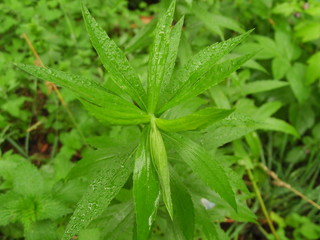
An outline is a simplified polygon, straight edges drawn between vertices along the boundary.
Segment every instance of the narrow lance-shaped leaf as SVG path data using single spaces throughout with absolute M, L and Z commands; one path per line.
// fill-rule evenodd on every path
M 227 41 L 216 43 L 202 50 L 191 58 L 186 65 L 183 66 L 174 76 L 171 81 L 170 86 L 164 94 L 166 94 L 163 97 L 166 102 L 175 96 L 177 92 L 177 90 L 183 88 L 186 82 L 190 82 L 192 86 L 192 84 L 211 69 L 213 65 L 217 63 L 220 59 L 231 51 L 239 44 L 246 39 L 252 31 L 251 30 L 243 34 L 234 38 L 228 39 Z
M 105 123 L 108 125 L 135 125 L 144 123 L 148 123 L 150 120 L 150 116 L 144 112 L 140 111 L 142 112 L 137 113 L 129 111 L 125 112 L 120 110 L 120 106 L 117 110 L 115 110 L 97 105 L 80 99 L 80 100 L 85 107 L 88 111 L 91 114 L 103 123 Z
M 158 118 L 155 120 L 157 125 L 159 129 L 170 132 L 186 131 L 190 130 L 194 130 L 208 125 L 223 119 L 229 115 L 234 111 L 232 110 L 220 109 L 212 107 L 208 108 L 202 109 L 194 113 L 180 118 L 174 119 L 164 119 Z
M 175 218 L 175 221 L 173 222 L 173 226 L 176 237 L 176 239 L 189 240 L 193 240 L 194 238 L 195 221 L 194 218 L 194 208 L 193 203 L 191 197 L 189 193 L 183 184 L 177 173 L 172 170 L 170 173 L 171 175 L 172 198 L 173 204 L 173 210 Z
M 172 219 L 173 217 L 173 211 L 171 195 L 170 184 L 169 164 L 168 161 L 167 154 L 163 140 L 162 136 L 159 130 L 158 130 L 154 119 L 152 117 L 151 122 L 150 139 L 150 147 L 152 160 L 154 164 L 159 177 L 159 179 L 162 191 L 163 200 L 170 216 Z
M 19 68 L 34 76 L 47 81 L 53 82 L 69 89 L 75 93 L 88 110 L 90 112 L 101 121 L 111 124 L 128 125 L 144 123 L 149 121 L 149 116 L 143 111 L 131 103 L 123 99 L 116 95 L 109 92 L 97 83 L 93 81 L 80 76 L 48 68 L 43 68 L 31 65 L 17 64 Z
M 152 48 L 149 59 L 148 72 L 148 113 L 154 113 L 157 105 L 160 91 L 163 80 L 164 79 L 168 62 L 170 40 L 171 26 L 174 12 L 175 8 L 175 1 L 172 1 L 166 13 L 160 18 L 154 33 L 154 40 Z
M 160 94 L 161 98 L 160 96 L 158 103 L 159 106 L 163 105 L 163 101 L 166 100 L 161 96 L 164 96 L 170 87 L 170 82 L 174 68 L 178 52 L 181 36 L 182 29 L 184 21 L 184 17 L 182 17 L 174 27 L 171 31 L 169 47 L 169 51 L 166 62 L 166 67 L 163 81 L 161 87 Z
M 219 162 L 211 158 L 208 152 L 202 147 L 196 143 L 189 139 L 181 135 L 173 133 L 165 133 L 165 135 L 177 152 L 181 157 L 190 167 L 198 176 L 201 179 L 213 190 L 217 193 L 236 210 L 237 206 L 234 193 L 231 186 L 227 175 L 222 167 Z
M 135 164 L 133 178 L 133 191 L 135 204 L 136 220 L 136 225 L 137 239 L 142 240 L 148 239 L 150 229 L 155 218 L 159 202 L 160 194 L 160 188 L 157 174 L 154 168 L 151 158 L 149 135 L 150 128 L 146 127 L 143 134 L 142 134 L 140 143 L 136 153 L 135 160 Z
M 133 167 L 132 154 L 123 158 L 116 162 L 110 167 L 102 170 L 93 181 L 87 191 L 77 205 L 77 207 L 68 224 L 64 234 L 62 240 L 69 240 L 73 236 L 79 233 L 79 231 L 86 228 L 91 221 L 100 215 L 104 211 L 111 201 L 118 193 L 121 189 L 127 180 L 132 171 Z
M 219 64 L 214 65 L 209 71 L 200 78 L 188 81 L 179 89 L 171 100 L 161 108 L 158 112 L 161 113 L 170 108 L 190 98 L 198 95 L 222 81 L 233 72 L 237 70 L 244 63 L 251 58 L 255 54 L 248 54 L 234 59 L 228 60 Z
M 106 69 L 111 75 L 116 84 L 134 99 L 141 108 L 146 109 L 145 103 L 146 97 L 146 93 L 136 72 L 130 65 L 124 54 L 120 48 L 109 37 L 105 31 L 100 27 L 96 21 L 90 14 L 87 8 L 82 4 L 82 11 L 86 26 L 87 30 L 93 45 L 97 52 L 100 58 L 103 65 Z

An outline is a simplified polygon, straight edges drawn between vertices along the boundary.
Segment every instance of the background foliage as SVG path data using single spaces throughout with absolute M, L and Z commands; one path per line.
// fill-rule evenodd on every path
M 215 106 L 228 109 L 234 108 L 234 118 L 228 118 L 225 122 L 212 125 L 211 130 L 198 135 L 189 133 L 193 140 L 200 141 L 207 150 L 226 167 L 232 168 L 236 174 L 230 173 L 231 181 L 238 182 L 241 177 L 247 185 L 236 186 L 244 192 L 236 197 L 241 210 L 236 212 L 218 196 L 202 186 L 197 178 L 180 163 L 175 152 L 170 156 L 176 160 L 175 168 L 180 174 L 176 184 L 182 180 L 189 190 L 196 191 L 192 196 L 194 202 L 202 202 L 207 209 L 198 209 L 196 213 L 195 238 L 214 239 L 202 234 L 207 229 L 215 229 L 218 239 L 274 239 L 269 229 L 254 190 L 252 182 L 257 184 L 280 239 L 320 239 L 319 210 L 276 181 L 262 168 L 261 164 L 276 173 L 279 178 L 299 191 L 310 200 L 320 204 L 319 184 L 320 132 L 319 111 L 320 47 L 320 1 L 274 1 L 270 0 L 202 1 L 182 0 L 177 2 L 175 23 L 185 14 L 185 19 L 177 62 L 178 66 L 185 64 L 187 59 L 201 49 L 213 43 L 234 37 L 250 29 L 256 28 L 250 37 L 230 54 L 225 59 L 259 51 L 241 69 L 231 75 L 223 82 L 168 113 L 168 118 L 174 118 L 194 112 L 200 105 Z M 101 166 L 111 165 L 120 152 L 123 160 L 128 158 L 133 145 L 139 142 L 140 129 L 136 127 L 112 127 L 101 124 L 84 110 L 72 92 L 64 88 L 59 89 L 68 107 L 63 106 L 54 91 L 44 83 L 14 68 L 13 62 L 39 65 L 23 36 L 27 35 L 46 66 L 91 78 L 107 87 L 118 91 L 103 68 L 89 40 L 82 17 L 80 3 L 76 1 L 56 0 L 5 0 L 0 3 L 0 17 L 2 24 L 0 31 L 0 130 L 0 184 L 0 229 L 1 239 L 60 239 L 68 221 L 84 191 Z M 151 33 L 155 27 L 155 21 L 151 21 L 159 12 L 168 7 L 171 1 L 149 2 L 114 0 L 110 1 L 88 1 L 87 6 L 103 28 L 127 54 L 131 64 L 138 72 L 142 79 L 146 79 L 151 38 Z M 133 232 L 134 214 L 132 196 L 132 184 L 129 180 L 101 217 L 93 221 L 87 230 L 83 230 L 79 235 L 78 239 L 129 239 Z M 160 206 L 159 217 L 152 230 L 152 239 L 174 239 L 176 229 L 168 224 L 164 206 Z M 251 124 L 252 119 L 262 123 L 258 125 Z M 91 148 L 101 148 L 97 152 Z M 73 118 L 66 111 L 71 111 Z

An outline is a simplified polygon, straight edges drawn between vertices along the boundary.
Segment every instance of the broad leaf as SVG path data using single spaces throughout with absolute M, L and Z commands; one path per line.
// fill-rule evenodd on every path
M 170 41 L 171 25 L 173 20 L 173 16 L 175 8 L 175 1 L 172 1 L 166 13 L 160 18 L 154 33 L 154 40 L 151 52 L 149 57 L 148 74 L 148 112 L 154 113 L 157 105 L 161 87 L 168 66 L 172 60 L 170 56 L 175 54 L 173 53 L 169 53 L 170 45 Z M 175 57 L 173 60 L 175 61 Z
M 202 50 L 191 58 L 188 63 L 181 68 L 175 75 L 172 80 L 169 88 L 167 88 L 167 92 L 165 92 L 163 97 L 165 101 L 167 101 L 174 97 L 184 86 L 188 81 L 190 86 L 210 70 L 220 59 L 231 51 L 239 44 L 246 39 L 252 31 L 251 30 L 241 35 L 223 42 L 216 43 Z M 162 105 L 160 109 L 163 109 Z
M 169 165 L 166 151 L 162 136 L 160 132 L 157 128 L 156 124 L 152 118 L 151 122 L 150 139 L 149 137 L 150 144 L 151 156 L 159 177 L 160 182 L 162 191 L 163 200 L 165 204 L 171 219 L 173 218 L 173 210 L 172 203 L 170 186 L 170 182 Z
M 99 119 L 110 124 L 122 124 L 127 125 L 148 122 L 149 118 L 147 114 L 133 104 L 125 100 L 114 94 L 110 93 L 101 86 L 95 82 L 77 75 L 75 75 L 52 69 L 38 67 L 30 65 L 17 64 L 18 67 L 38 78 L 58 84 L 71 90 L 78 96 L 89 112 L 90 112 Z
M 189 139 L 181 135 L 173 133 L 166 133 L 165 135 L 170 141 L 174 147 L 177 152 L 181 157 L 190 167 L 210 188 L 216 192 L 236 210 L 237 206 L 235 199 L 235 195 L 230 184 L 228 177 L 222 166 L 221 166 L 219 162 L 211 158 L 208 152 L 202 147 L 196 143 Z
M 100 215 L 106 208 L 109 204 L 111 200 L 115 197 L 127 180 L 132 171 L 133 163 L 131 155 L 130 156 L 119 160 L 114 164 L 110 167 L 101 170 L 101 172 L 97 174 L 97 176 L 92 182 L 89 187 L 87 191 L 79 202 L 68 224 L 62 239 L 65 240 L 69 240 L 73 236 L 79 233 L 79 231 L 86 228 L 91 221 Z
M 151 158 L 149 136 L 150 128 L 145 128 L 143 135 L 142 135 L 140 143 L 136 153 L 135 160 L 135 164 L 133 178 L 133 190 L 135 205 L 137 235 L 137 239 L 142 240 L 148 239 L 150 229 L 155 218 L 159 202 L 160 196 L 160 188 L 157 174 L 154 168 Z
M 82 4 L 82 11 L 86 26 L 87 30 L 93 45 L 97 52 L 103 64 L 106 69 L 111 75 L 115 83 L 135 100 L 141 108 L 146 109 L 145 103 L 146 95 L 145 91 L 137 74 L 133 68 L 130 65 L 124 54 L 121 50 L 99 25 L 91 15 L 86 7 Z
M 233 110 L 229 110 L 221 109 L 211 107 L 209 108 L 202 109 L 192 114 L 180 118 L 169 120 L 171 119 L 164 119 L 158 118 L 155 120 L 158 127 L 164 131 L 173 132 L 183 131 L 194 130 L 208 125 L 223 119 L 233 112 Z
M 174 231 L 177 239 L 185 240 L 193 240 L 194 238 L 195 221 L 194 218 L 194 208 L 192 200 L 190 195 L 177 174 L 173 171 L 171 171 L 171 182 L 172 192 L 173 210 L 175 218 L 173 223 L 174 227 Z
M 191 78 L 179 89 L 177 91 L 173 98 L 159 110 L 160 113 L 192 97 L 199 95 L 199 94 L 217 84 L 223 80 L 233 72 L 237 70 L 244 63 L 251 58 L 255 54 L 248 54 L 243 56 L 233 59 L 228 60 L 219 64 L 214 65 L 210 70 L 204 73 L 201 77 L 197 78 Z
M 288 80 L 292 90 L 294 94 L 300 103 L 306 102 L 305 101 L 309 98 L 311 91 L 311 90 L 310 86 L 307 86 L 306 81 L 306 67 L 304 64 L 300 63 L 295 63 L 288 71 L 286 76 Z

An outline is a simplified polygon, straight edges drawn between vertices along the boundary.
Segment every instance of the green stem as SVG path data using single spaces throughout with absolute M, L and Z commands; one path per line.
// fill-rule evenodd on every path
M 257 198 L 261 206 L 261 208 L 266 219 L 269 227 L 276 240 L 280 240 L 280 239 L 277 234 L 273 224 L 270 217 L 263 200 L 259 189 L 257 185 L 253 175 L 250 169 L 247 169 L 248 175 L 249 177 L 255 192 Z

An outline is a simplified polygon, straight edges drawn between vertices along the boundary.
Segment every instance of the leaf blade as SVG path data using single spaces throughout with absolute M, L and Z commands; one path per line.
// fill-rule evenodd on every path
M 107 71 L 111 74 L 114 79 L 115 83 L 135 100 L 141 108 L 146 109 L 145 103 L 146 95 L 145 91 L 137 74 L 131 66 L 120 48 L 109 37 L 105 31 L 100 27 L 96 21 L 91 15 L 87 8 L 82 4 L 82 12 L 86 27 L 93 46 L 96 50 L 103 64 Z
M 148 89 L 147 93 L 148 103 L 148 113 L 154 113 L 157 105 L 162 83 L 166 72 L 166 67 L 168 59 L 169 53 L 170 40 L 171 26 L 173 20 L 173 16 L 175 8 L 175 1 L 173 0 L 168 9 L 164 15 L 160 18 L 155 31 L 153 46 L 149 57 L 148 74 Z
M 96 82 L 74 74 L 68 73 L 53 69 L 37 67 L 32 65 L 17 64 L 17 66 L 24 71 L 38 78 L 58 84 L 71 90 L 75 93 L 87 110 L 101 120 L 108 119 L 110 124 L 131 125 L 141 123 L 148 122 L 148 115 L 133 104 L 125 100 L 114 94 L 110 93 Z
M 115 164 L 111 167 L 107 169 L 103 169 L 92 182 L 89 187 L 87 191 L 79 202 L 76 209 L 69 222 L 62 238 L 64 240 L 68 240 L 74 235 L 79 233 L 79 231 L 87 227 L 90 222 L 101 214 L 120 190 L 127 180 L 132 171 L 133 167 L 133 161 L 131 161 L 132 154 L 128 155 L 130 156 L 125 157 L 119 161 L 117 165 Z
M 188 82 L 193 83 L 211 69 L 213 65 L 217 63 L 220 59 L 231 51 L 239 44 L 244 41 L 253 30 L 247 32 L 234 38 L 229 39 L 223 42 L 215 43 L 202 50 L 191 58 L 175 75 L 172 80 L 170 88 L 167 88 L 168 92 L 164 98 L 164 102 L 167 102 L 174 97 L 179 90 L 184 87 L 185 83 Z M 163 106 L 160 108 L 163 109 Z M 158 112 L 162 112 L 161 110 Z
M 251 58 L 255 54 L 249 54 L 233 59 L 227 60 L 224 62 L 215 65 L 200 78 L 199 79 L 195 78 L 187 81 L 176 93 L 158 112 L 161 113 L 174 106 L 192 97 L 196 96 L 200 94 L 204 91 L 217 84 L 223 80 L 233 72 L 237 70 L 244 63 Z
M 232 207 L 236 210 L 237 208 L 237 204 L 235 199 L 235 195 L 233 191 L 227 175 L 222 167 L 218 161 L 214 160 L 210 160 L 210 156 L 205 149 L 191 140 L 179 134 L 171 133 L 167 133 L 164 135 L 168 138 L 175 148 L 175 149 L 180 156 L 191 168 L 198 176 L 201 179 L 213 190 L 216 192 Z
M 233 112 L 233 110 L 221 109 L 210 107 L 208 108 L 202 109 L 192 114 L 179 118 L 170 120 L 171 119 L 163 119 L 159 118 L 155 119 L 157 126 L 162 130 L 172 132 L 185 131 L 194 130 L 200 128 L 218 121 L 221 120 L 226 117 Z
M 194 239 L 195 220 L 194 219 L 194 208 L 191 196 L 183 184 L 182 180 L 179 177 L 174 171 L 170 171 L 172 178 L 171 184 L 172 192 L 173 208 L 175 219 L 173 223 L 175 235 L 177 236 L 177 239 L 183 239 L 190 240 Z
M 146 128 L 143 134 L 135 156 L 135 164 L 133 178 L 133 188 L 135 207 L 136 217 L 137 235 L 137 239 L 145 240 L 147 239 L 153 222 L 155 218 L 159 202 L 160 194 L 160 187 L 158 182 L 158 178 L 152 162 L 151 157 L 149 142 L 149 128 Z

